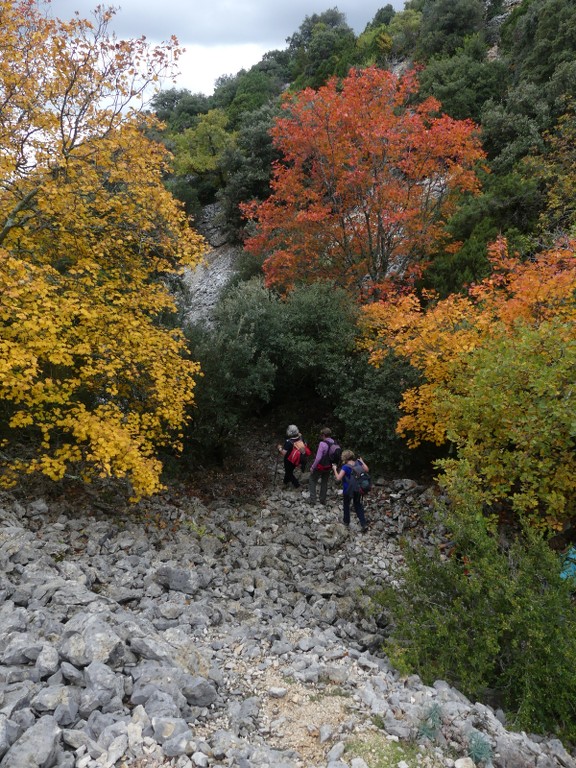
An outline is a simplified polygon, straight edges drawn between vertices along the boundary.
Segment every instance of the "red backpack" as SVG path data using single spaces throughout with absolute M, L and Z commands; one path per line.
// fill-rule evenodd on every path
M 296 466 L 300 466 L 311 453 L 310 449 L 303 440 L 299 438 L 293 441 L 293 447 L 288 456 L 288 461 Z

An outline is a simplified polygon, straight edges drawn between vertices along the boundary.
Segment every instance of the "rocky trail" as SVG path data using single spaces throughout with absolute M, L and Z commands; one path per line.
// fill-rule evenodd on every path
M 468 768 L 487 764 L 499 768 L 576 768 L 576 762 L 558 741 L 506 730 L 502 713 L 468 699 L 441 680 L 428 687 L 416 676 L 403 678 L 380 651 L 385 629 L 383 617 L 371 610 L 363 587 L 398 578 L 402 569 L 401 536 L 421 530 L 421 514 L 434 500 L 435 486 L 410 479 L 380 480 L 366 505 L 371 529 L 362 535 L 353 521 L 349 532 L 340 524 L 341 498 L 332 485 L 327 505 L 310 506 L 300 491 L 283 491 L 271 447 L 263 441 L 244 472 L 197 473 L 191 483 L 172 486 L 163 494 L 128 508 L 114 497 L 68 489 L 60 494 L 2 494 L 0 503 L 0 768 L 352 768 Z M 473 743 L 485 746 L 485 762 L 472 762 Z M 424 738 L 422 726 L 435 720 L 433 738 Z

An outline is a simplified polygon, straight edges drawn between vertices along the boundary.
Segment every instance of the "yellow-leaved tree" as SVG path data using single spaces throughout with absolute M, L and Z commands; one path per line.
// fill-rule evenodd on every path
M 183 335 L 164 321 L 175 308 L 165 277 L 200 260 L 205 243 L 190 227 L 182 211 L 161 182 L 169 158 L 164 148 L 149 138 L 153 119 L 144 111 L 142 96 L 161 77 L 169 74 L 180 52 L 175 40 L 153 47 L 144 40 L 119 41 L 108 29 L 113 11 L 98 7 L 91 21 L 77 17 L 68 22 L 50 17 L 47 6 L 27 0 L 0 0 L 0 456 L 3 486 L 13 485 L 21 476 L 39 472 L 57 481 L 69 472 L 88 482 L 96 477 L 126 478 L 134 499 L 159 490 L 161 465 L 155 452 L 160 445 L 178 445 L 200 367 L 187 358 Z

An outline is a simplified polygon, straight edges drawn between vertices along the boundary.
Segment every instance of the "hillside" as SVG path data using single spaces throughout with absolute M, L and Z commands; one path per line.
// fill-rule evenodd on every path
M 402 12 L 385 5 L 357 36 L 337 8 L 306 17 L 283 51 L 270 51 L 254 68 L 221 78 L 212 97 L 172 90 L 160 92 L 150 108 L 138 97 L 163 79 L 177 57 L 175 42 L 119 41 L 109 31 L 114 11 L 98 7 L 93 20 L 52 18 L 41 1 L 1 0 L 0 100 L 2 104 L 0 182 L 0 768 L 574 768 L 576 735 L 576 602 L 565 560 L 576 543 L 576 161 L 576 4 L 571 0 L 408 0 Z M 367 459 L 376 486 L 365 501 L 371 525 L 360 534 L 341 525 L 342 504 L 361 502 L 331 490 L 327 505 L 312 507 L 303 493 L 283 490 L 278 446 L 292 434 L 295 423 L 314 450 L 327 425 L 344 448 Z
M 433 499 L 434 489 L 409 480 L 381 481 L 367 504 L 372 529 L 364 536 L 339 524 L 341 500 L 333 489 L 326 507 L 310 508 L 299 493 L 281 491 L 273 478 L 274 463 L 261 455 L 268 483 L 249 501 L 233 504 L 224 497 L 201 501 L 185 487 L 172 487 L 165 493 L 130 510 L 118 506 L 114 498 L 68 491 L 57 497 L 2 496 L 0 535 L 3 606 L 0 612 L 0 643 L 4 681 L 1 718 L 0 765 L 4 768 L 184 768 L 236 766 L 246 768 L 380 768 L 393 765 L 405 768 L 465 768 L 489 764 L 497 768 L 573 768 L 576 764 L 558 742 L 505 730 L 503 713 L 471 701 L 441 680 L 428 687 L 416 676 L 399 676 L 379 649 L 387 619 L 370 610 L 361 590 L 400 577 L 403 561 L 400 536 L 423 535 L 421 516 Z M 467 755 L 486 756 L 490 751 L 492 762 L 471 762 Z

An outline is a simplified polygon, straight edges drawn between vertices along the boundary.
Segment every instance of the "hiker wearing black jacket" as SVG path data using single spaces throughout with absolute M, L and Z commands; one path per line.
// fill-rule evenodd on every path
M 301 456 L 299 463 L 295 464 L 289 461 L 289 456 L 295 444 L 299 441 L 303 443 L 301 433 L 296 425 L 289 425 L 286 434 L 286 439 L 283 445 L 279 444 L 277 446 L 279 453 L 283 456 L 284 462 L 284 476 L 283 485 L 285 489 L 290 485 L 296 488 L 300 487 L 300 482 L 294 475 L 294 470 L 299 466 L 303 471 L 306 460 L 305 455 Z

